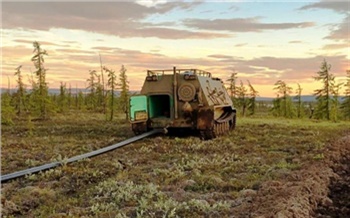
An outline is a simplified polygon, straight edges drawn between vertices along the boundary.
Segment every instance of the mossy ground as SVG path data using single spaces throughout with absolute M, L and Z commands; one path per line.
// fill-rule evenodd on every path
M 262 182 L 284 178 L 294 171 L 307 166 L 311 163 L 323 159 L 326 144 L 343 135 L 349 128 L 349 122 L 337 123 L 309 120 L 293 120 L 269 117 L 267 118 L 238 118 L 236 130 L 222 137 L 208 141 L 201 141 L 198 137 L 192 136 L 181 137 L 160 135 L 145 139 L 108 153 L 93 158 L 70 164 L 3 184 L 1 198 L 3 216 L 26 217 L 79 217 L 83 216 L 102 217 L 206 217 L 229 216 L 242 199 L 242 190 L 258 190 Z M 105 116 L 100 114 L 73 111 L 64 115 L 57 115 L 45 121 L 16 120 L 13 126 L 2 126 L 1 165 L 2 174 L 5 174 L 84 153 L 113 144 L 133 136 L 128 123 L 124 121 L 122 115 L 114 121 L 106 121 Z

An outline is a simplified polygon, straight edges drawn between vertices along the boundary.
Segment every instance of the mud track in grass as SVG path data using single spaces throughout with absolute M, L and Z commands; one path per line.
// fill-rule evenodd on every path
M 337 141 L 330 144 L 324 149 L 325 156 L 318 162 L 307 165 L 306 163 L 302 169 L 294 172 L 283 180 L 275 181 L 267 181 L 261 185 L 251 201 L 247 201 L 242 205 L 236 209 L 236 213 L 234 217 L 315 217 L 319 218 L 338 217 L 350 217 L 350 135 L 343 137 Z

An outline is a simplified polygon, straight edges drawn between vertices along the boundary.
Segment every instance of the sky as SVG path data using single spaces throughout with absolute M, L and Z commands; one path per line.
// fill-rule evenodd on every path
M 111 1 L 107 2 L 85 1 L 59 1 L 53 2 L 33 1 L 15 2 L 1 1 L 2 20 L 1 38 L 2 76 L 1 87 L 16 88 L 15 69 L 20 65 L 25 84 L 30 88 L 29 78 L 36 69 L 31 61 L 33 54 L 33 42 L 37 41 L 48 54 L 45 58 L 46 80 L 50 88 L 58 88 L 62 82 L 73 88 L 86 88 L 90 70 L 100 71 L 100 56 L 103 65 L 118 72 L 123 64 L 126 68 L 131 90 L 137 91 L 141 89 L 147 70 L 181 68 L 195 68 L 208 71 L 225 81 L 230 77 L 231 73 L 236 72 L 238 77 L 237 83 L 252 84 L 262 97 L 275 97 L 274 84 L 281 79 L 296 90 L 298 82 L 303 89 L 302 95 L 313 94 L 314 90 L 319 88 L 323 85 L 313 79 L 325 59 L 331 66 L 331 71 L 336 77 L 336 81 L 340 83 L 346 81 L 346 70 L 350 70 L 350 1 L 299 1 L 295 0 L 265 1 L 260 0 L 250 1 L 239 0 L 233 1 L 188 1 L 141 0 L 137 1 Z

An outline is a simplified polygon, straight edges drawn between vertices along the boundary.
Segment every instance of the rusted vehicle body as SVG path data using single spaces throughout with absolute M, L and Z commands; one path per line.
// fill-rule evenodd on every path
M 151 129 L 160 128 L 182 129 L 186 128 L 198 130 L 203 139 L 211 139 L 223 134 L 235 128 L 236 120 L 236 110 L 233 105 L 232 101 L 226 90 L 222 81 L 218 78 L 214 78 L 211 73 L 196 69 L 176 69 L 175 67 L 171 70 L 148 70 L 144 83 L 139 95 L 130 97 L 130 123 L 135 134 L 140 134 Z

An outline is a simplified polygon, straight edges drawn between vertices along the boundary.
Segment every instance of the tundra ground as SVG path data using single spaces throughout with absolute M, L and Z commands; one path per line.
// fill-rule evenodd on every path
M 1 185 L 1 212 L 3 217 L 203 217 L 272 217 L 282 215 L 289 217 L 315 217 L 350 216 L 349 205 L 349 192 L 350 122 L 335 123 L 310 120 L 293 120 L 268 117 L 270 118 L 238 118 L 236 129 L 227 135 L 208 141 L 202 141 L 196 136 L 167 136 L 159 135 L 136 142 L 122 148 L 102 155 L 8 182 Z M 46 163 L 71 157 L 113 144 L 133 136 L 129 124 L 121 119 L 111 122 L 106 120 L 102 114 L 80 113 L 71 113 L 63 115 L 57 115 L 46 121 L 17 120 L 13 126 L 2 126 L 1 165 L 2 175 Z

